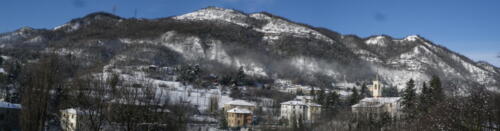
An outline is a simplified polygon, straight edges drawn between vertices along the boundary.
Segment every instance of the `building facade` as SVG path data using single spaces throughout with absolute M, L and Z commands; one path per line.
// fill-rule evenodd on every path
M 281 113 L 280 117 L 283 119 L 293 120 L 294 119 L 300 119 L 308 121 L 315 120 L 317 115 L 321 113 L 321 105 L 312 102 L 312 97 L 308 96 L 298 96 L 296 99 L 289 101 L 281 103 Z
M 253 112 L 247 109 L 243 108 L 234 108 L 227 111 L 227 117 L 228 127 L 232 128 L 245 127 L 250 127 L 252 123 L 253 119 Z
M 90 112 L 81 111 L 81 110 L 73 108 L 68 108 L 70 109 L 61 110 L 61 114 L 60 118 L 61 126 L 64 131 L 82 131 L 91 130 L 91 128 L 89 126 L 89 121 L 90 123 L 88 116 L 87 116 Z
M 351 107 L 351 109 L 356 118 L 369 118 L 380 119 L 383 114 L 387 114 L 390 117 L 395 119 L 399 119 L 401 116 L 401 97 L 383 97 L 382 92 L 383 86 L 381 82 L 377 78 L 370 87 L 369 89 L 372 93 L 373 97 L 369 98 L 364 98 L 361 100 L 356 104 Z
M 356 116 L 354 117 L 361 118 L 367 118 L 371 117 L 372 118 L 378 119 L 382 116 L 380 115 L 386 114 L 390 117 L 395 119 L 399 119 L 401 116 L 401 97 L 380 97 L 376 98 L 365 98 L 361 100 L 360 101 L 360 102 L 352 106 L 352 111 Z

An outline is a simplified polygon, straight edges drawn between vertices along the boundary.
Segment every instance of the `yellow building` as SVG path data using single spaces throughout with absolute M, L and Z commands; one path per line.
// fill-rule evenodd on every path
M 232 109 L 227 111 L 227 117 L 228 127 L 232 128 L 243 127 L 247 127 L 251 126 L 253 118 L 253 112 L 247 109 L 235 108 Z

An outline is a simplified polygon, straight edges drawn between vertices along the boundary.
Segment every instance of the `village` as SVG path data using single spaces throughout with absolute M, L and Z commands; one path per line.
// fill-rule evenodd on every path
M 326 120 L 335 123 L 339 121 L 331 118 L 341 113 L 349 114 L 348 118 L 349 122 L 340 121 L 344 125 L 337 128 L 342 129 L 354 129 L 359 124 L 355 120 L 365 120 L 382 121 L 388 113 L 390 119 L 397 120 L 403 116 L 401 102 L 401 97 L 387 97 L 383 95 L 384 84 L 376 78 L 370 85 L 363 85 L 358 89 L 354 87 L 348 90 L 339 88 L 333 89 L 327 89 L 316 87 L 293 84 L 291 81 L 281 80 L 276 81 L 274 85 L 280 94 L 284 94 L 279 103 L 272 96 L 264 97 L 255 97 L 248 99 L 237 95 L 247 94 L 255 87 L 235 86 L 231 89 L 224 90 L 223 86 L 213 86 L 216 88 L 202 89 L 196 89 L 191 86 L 184 86 L 180 83 L 174 82 L 177 78 L 171 68 L 161 68 L 153 66 L 139 68 L 148 72 L 164 72 L 168 77 L 162 76 L 163 80 L 158 81 L 155 90 L 162 92 L 168 91 L 164 96 L 175 103 L 185 104 L 186 109 L 194 107 L 197 113 L 186 116 L 187 130 L 270 130 L 297 129 L 308 130 L 320 123 L 324 124 Z M 105 113 L 118 111 L 117 108 L 135 108 L 137 112 L 154 109 L 148 112 L 154 115 L 169 117 L 165 114 L 174 113 L 168 108 L 162 108 L 162 102 L 152 103 L 138 99 L 139 103 L 123 100 L 100 103 L 104 108 L 92 108 L 72 107 L 60 110 L 57 115 L 59 122 L 53 125 L 65 131 L 95 130 L 94 125 L 98 124 L 98 130 L 115 130 L 128 126 L 117 118 L 109 118 L 95 119 L 103 117 L 111 117 L 102 115 Z M 9 129 L 20 129 L 19 124 L 22 105 L 3 102 L 0 105 L 0 124 Z M 129 123 L 148 130 L 163 129 L 160 127 L 169 126 L 161 121 L 154 121 L 159 118 L 149 122 L 139 121 L 141 123 Z M 172 87 L 165 90 L 158 90 L 165 86 Z M 351 103 L 343 103 L 347 100 Z
M 500 43 L 500 25 L 500 1 L 404 1 L 340 1 L 238 0 L 154 0 L 150 1 L 92 0 L 8 0 L 0 2 L 0 105 L 0 131 L 500 131 Z

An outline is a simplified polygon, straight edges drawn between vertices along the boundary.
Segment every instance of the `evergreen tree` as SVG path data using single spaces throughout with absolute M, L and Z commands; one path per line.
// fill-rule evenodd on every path
M 444 94 L 441 86 L 441 82 L 439 77 L 435 75 L 434 75 L 431 80 L 430 83 L 430 92 L 431 104 L 433 105 L 443 100 L 444 98 Z
M 241 98 L 242 96 L 241 90 L 237 87 L 233 87 L 231 88 L 230 97 L 235 98 Z
M 315 97 L 316 95 L 314 86 L 311 87 L 310 96 L 311 96 Z
M 369 92 L 365 83 L 363 83 L 361 87 L 360 96 L 360 98 L 370 97 L 371 96 Z
M 0 56 L 0 65 L 2 65 L 4 60 L 3 57 Z
M 317 96 L 315 102 L 321 105 L 326 106 L 324 104 L 326 103 L 324 103 L 326 96 L 325 97 L 325 92 L 324 88 L 320 88 L 322 89 L 317 93 Z
M 423 82 L 422 86 L 422 90 L 419 98 L 419 103 L 418 107 L 420 112 L 426 112 L 428 107 L 430 104 L 430 90 L 427 86 L 426 82 Z
M 411 119 L 415 114 L 416 104 L 416 95 L 414 87 L 415 87 L 415 84 L 413 79 L 411 79 L 407 82 L 406 86 L 406 90 L 405 88 L 404 93 L 402 99 L 403 111 L 408 114 L 408 115 Z
M 325 109 L 333 109 L 337 106 L 335 105 L 338 105 L 339 97 L 338 93 L 334 91 L 331 91 L 328 96 L 325 105 L 327 105 L 329 106 Z
M 226 129 L 228 128 L 228 124 L 226 116 L 224 111 L 222 109 L 221 112 L 219 115 L 220 116 L 219 127 L 221 129 Z
M 386 97 L 399 97 L 399 95 L 400 95 L 398 90 L 397 87 L 393 86 L 391 86 L 387 88 L 383 88 L 382 90 L 382 94 Z
M 238 85 L 244 85 L 245 83 L 245 74 L 243 66 L 242 65 L 239 69 L 237 75 L 236 73 L 235 84 Z
M 354 105 L 354 104 L 358 103 L 358 102 L 360 99 L 360 97 L 356 88 L 354 86 L 352 89 L 352 92 L 350 100 L 350 105 Z

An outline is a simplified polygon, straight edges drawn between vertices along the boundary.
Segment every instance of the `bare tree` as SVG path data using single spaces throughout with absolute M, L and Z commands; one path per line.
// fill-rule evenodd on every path
M 47 127 L 48 123 L 47 123 L 53 113 L 57 111 L 54 107 L 51 102 L 51 91 L 56 88 L 64 87 L 63 79 L 61 74 L 62 66 L 56 57 L 52 56 L 49 56 L 42 59 L 37 63 L 30 65 L 28 65 L 23 75 L 24 79 L 22 83 L 21 96 L 21 102 L 23 106 L 21 113 L 21 124 L 22 130 L 43 130 Z

